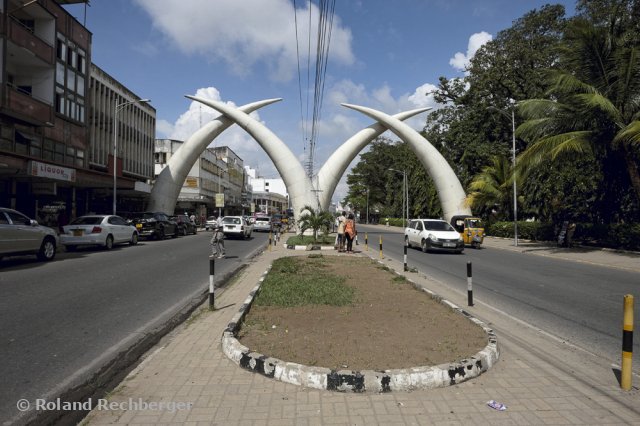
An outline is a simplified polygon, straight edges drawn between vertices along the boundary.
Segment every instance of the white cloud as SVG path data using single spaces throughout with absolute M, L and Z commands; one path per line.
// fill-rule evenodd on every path
M 466 54 L 458 52 L 449 60 L 449 64 L 458 71 L 466 71 L 467 68 L 478 49 L 488 42 L 492 40 L 492 35 L 484 31 L 473 34 L 469 39 L 467 50 Z
M 183 53 L 200 55 L 206 58 L 225 62 L 233 72 L 239 75 L 249 74 L 257 63 L 261 63 L 267 66 L 270 78 L 275 81 L 289 81 L 294 77 L 297 69 L 296 28 L 293 4 L 287 0 L 188 0 L 135 0 L 149 15 L 155 28 L 162 33 Z M 339 16 L 334 16 L 330 48 L 330 59 L 343 64 L 352 64 L 355 60 L 352 50 L 352 35 L 350 30 L 342 26 Z M 312 47 L 316 43 L 319 7 L 309 1 L 303 9 L 297 11 L 297 39 L 301 40 L 300 63 L 307 64 L 306 47 L 309 34 L 308 22 L 311 21 Z M 309 20 L 309 7 L 311 7 L 311 20 Z

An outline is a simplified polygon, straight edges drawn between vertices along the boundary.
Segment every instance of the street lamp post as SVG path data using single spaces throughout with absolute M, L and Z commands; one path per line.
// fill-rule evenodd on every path
M 513 106 L 511 111 L 512 129 L 512 156 L 513 178 L 513 190 L 514 224 L 514 244 L 517 248 L 518 244 L 518 225 L 517 200 L 516 177 L 516 157 L 515 134 L 515 117 L 514 108 Z
M 366 223 L 369 224 L 369 187 L 367 187 L 366 196 L 367 194 L 366 203 Z
M 518 219 L 517 204 L 517 186 L 515 169 L 516 165 L 516 153 L 515 120 L 515 105 L 512 105 L 510 118 L 506 112 L 493 106 L 489 106 L 488 109 L 496 111 L 511 119 L 512 129 L 512 157 L 513 179 L 513 197 L 514 219 L 514 245 L 518 247 L 518 227 L 517 223 Z
M 116 215 L 117 193 L 117 145 L 118 139 L 117 135 L 118 131 L 118 112 L 122 110 L 129 105 L 136 103 L 146 103 L 150 102 L 150 99 L 138 99 L 140 100 L 131 101 L 120 103 L 115 105 L 114 112 L 114 136 L 113 159 L 113 205 L 112 207 L 113 215 Z
M 403 227 L 406 227 L 405 220 L 405 214 L 406 216 L 406 222 L 408 222 L 409 213 L 409 209 L 408 204 L 409 203 L 408 196 L 408 183 L 406 174 L 406 170 L 397 170 L 390 167 L 388 170 L 403 174 L 403 204 L 402 208 L 403 222 Z

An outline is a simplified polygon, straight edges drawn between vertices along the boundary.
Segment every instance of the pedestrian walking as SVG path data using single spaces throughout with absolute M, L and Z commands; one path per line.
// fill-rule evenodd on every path
M 215 224 L 213 226 L 213 234 L 210 243 L 212 251 L 212 256 L 219 258 L 224 258 L 226 255 L 226 251 L 224 243 L 224 235 L 223 230 L 222 217 L 219 217 Z
M 338 218 L 337 242 L 338 253 L 339 252 L 344 252 L 345 234 L 345 232 L 346 212 L 343 211 L 342 214 Z
M 346 240 L 346 253 L 353 253 L 353 242 L 355 238 L 357 233 L 356 228 L 354 215 L 350 213 L 348 217 L 345 222 L 344 229 L 344 236 Z

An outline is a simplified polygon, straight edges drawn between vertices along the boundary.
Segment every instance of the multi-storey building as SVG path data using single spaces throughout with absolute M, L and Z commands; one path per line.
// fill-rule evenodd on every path
M 288 201 L 288 194 L 284 181 L 280 178 L 275 179 L 271 178 L 258 177 L 256 170 L 249 167 L 245 167 L 249 182 L 252 189 L 252 202 L 256 212 L 267 213 L 265 214 L 279 213 L 284 211 L 289 208 Z
M 242 161 L 228 146 L 220 148 L 208 148 L 201 153 L 198 160 L 192 167 L 182 186 L 175 208 L 176 213 L 186 212 L 199 218 L 209 216 L 243 214 L 242 194 L 247 192 L 243 190 L 245 181 Z M 168 139 L 156 139 L 155 144 L 154 156 L 155 164 L 155 176 L 159 175 L 175 152 L 182 146 L 183 141 Z
M 0 205 L 15 208 L 48 225 L 62 224 L 72 217 L 92 211 L 110 212 L 114 186 L 120 190 L 124 200 L 139 200 L 124 204 L 127 210 L 141 204 L 145 189 L 143 184 L 152 179 L 153 143 L 155 136 L 155 110 L 148 105 L 134 105 L 122 110 L 114 123 L 118 105 L 127 102 L 137 102 L 139 98 L 95 67 L 91 66 L 91 32 L 64 10 L 61 4 L 84 3 L 84 0 L 0 0 Z M 114 183 L 113 153 L 115 122 L 118 126 L 119 149 L 115 160 L 117 183 Z
M 113 199 L 113 176 L 116 171 L 116 182 L 117 212 L 123 214 L 142 211 L 150 193 L 150 184 L 154 176 L 155 109 L 147 101 L 143 100 L 97 66 L 92 63 L 90 93 L 91 105 L 89 121 L 89 166 L 91 170 L 112 176 L 109 185 L 94 191 L 94 208 L 104 212 L 110 212 Z M 114 165 L 114 145 L 117 152 Z M 113 144 L 117 137 L 117 144 Z
M 236 153 L 227 146 L 220 147 L 208 148 L 215 153 L 217 157 L 225 162 L 227 166 L 227 175 L 228 187 L 225 187 L 224 206 L 224 211 L 228 214 L 249 214 L 250 208 L 247 182 L 243 161 Z

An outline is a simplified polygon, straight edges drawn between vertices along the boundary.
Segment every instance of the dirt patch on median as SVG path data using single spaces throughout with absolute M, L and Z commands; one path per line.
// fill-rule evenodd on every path
M 391 272 L 385 267 L 370 259 L 355 255 L 329 256 L 323 268 L 346 277 L 345 284 L 355 289 L 355 302 L 348 306 L 311 305 L 295 307 L 252 306 L 237 337 L 241 343 L 252 350 L 285 361 L 334 369 L 369 370 L 384 370 L 443 364 L 467 358 L 483 349 L 488 344 L 488 337 L 482 328 L 433 299 L 426 293 L 415 289 L 412 284 Z M 306 256 L 299 261 L 309 261 Z

